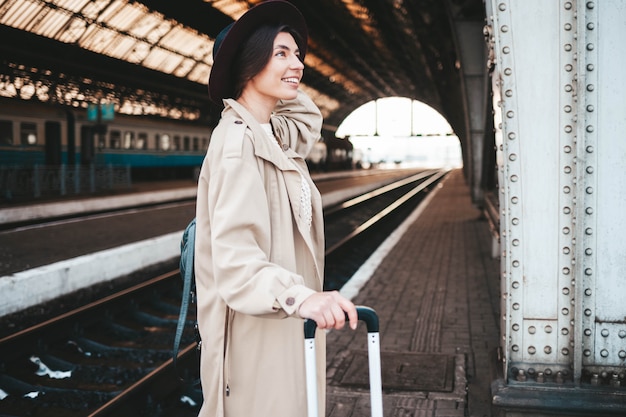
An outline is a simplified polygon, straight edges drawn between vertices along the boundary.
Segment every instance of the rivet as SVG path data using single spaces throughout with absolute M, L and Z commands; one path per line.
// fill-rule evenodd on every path
M 570 233 L 570 229 L 568 227 L 564 227 L 562 230 L 562 233 L 566 235 L 568 235 Z
M 621 330 L 618 332 L 618 336 L 623 339 L 624 338 L 626 338 L 626 332 L 625 330 Z
M 528 349 L 528 353 L 532 355 L 534 355 L 536 352 L 536 348 L 533 346 L 529 346 Z
M 592 235 L 593 233 L 593 232 L 592 228 L 586 228 L 585 230 L 585 234 L 588 235 Z
M 572 146 L 566 145 L 564 148 L 564 152 L 567 153 L 571 153 L 572 148 L 570 147 Z
M 593 254 L 593 250 L 591 248 L 587 248 L 585 249 L 585 253 L 587 256 L 591 256 Z
M 516 379 L 518 381 L 523 382 L 527 380 L 527 378 L 523 370 L 520 369 L 517 374 Z
M 513 218 L 512 220 L 512 224 L 514 225 L 518 225 L 519 223 L 519 219 L 517 218 Z
M 593 187 L 586 187 L 586 193 L 589 194 L 593 194 Z
M 512 70 L 511 68 L 507 68 L 504 70 L 504 74 L 508 76 L 510 76 L 512 74 Z
M 571 72 L 573 69 L 573 65 L 571 64 L 567 64 L 565 65 L 565 69 L 567 72 Z
M 570 2 L 566 2 L 564 5 L 565 10 L 571 10 L 572 6 L 572 3 Z
M 618 355 L 621 359 L 625 359 L 626 357 L 626 351 L 622 350 L 620 351 L 619 351 Z
M 561 334 L 564 335 L 568 335 L 569 333 L 569 329 L 565 328 L 562 328 L 561 330 Z
M 584 356 L 585 356 L 589 357 L 591 354 L 590 350 L 589 349 L 585 349 L 583 352 Z
M 507 118 L 509 118 L 510 119 L 514 117 L 514 112 L 511 110 L 509 110 L 509 112 L 508 110 L 506 114 Z
M 519 351 L 519 347 L 518 345 L 514 345 L 513 344 L 512 349 L 514 352 L 518 352 Z
M 563 315 L 567 315 L 569 314 L 569 310 L 567 308 L 563 308 L 561 312 L 562 312 Z
M 517 324 L 513 324 L 512 326 L 512 328 L 514 331 L 518 331 L 519 329 L 519 324 L 515 323 Z
M 571 251 L 569 247 L 564 247 L 563 250 L 563 254 L 567 255 L 570 254 Z
M 595 88 L 593 84 L 589 84 L 588 86 L 587 84 L 587 88 L 586 86 L 587 91 L 591 92 L 594 91 Z
M 505 3 L 500 3 L 498 7 L 500 11 L 504 11 L 506 10 L 506 6 Z
M 595 26 L 593 22 L 589 22 L 586 27 L 587 27 L 588 30 L 594 30 L 595 28 Z
M 570 174 L 572 172 L 572 168 L 570 166 L 566 166 L 564 167 L 564 171 L 566 174 Z
M 512 244 L 512 245 L 517 247 L 517 245 L 518 247 L 520 243 L 519 239 L 513 239 Z
M 584 332 L 585 336 L 591 336 L 592 333 L 590 329 L 585 329 Z
M 562 270 L 563 275 L 569 275 L 570 271 L 571 270 L 567 267 L 564 267 Z
M 515 267 L 519 267 L 519 263 L 520 264 L 518 260 L 515 260 L 512 262 L 512 266 Z
M 551 346 L 545 346 L 544 349 L 544 353 L 546 354 L 550 354 L 552 353 L 552 349 Z
M 593 125 L 589 125 L 586 127 L 586 131 L 589 133 L 591 133 L 595 130 L 594 129 Z
M 517 158 L 516 154 L 512 153 L 514 154 L 509 155 L 509 160 L 511 161 L 515 161 Z
M 588 9 L 593 9 L 595 5 L 594 2 L 590 1 L 586 3 L 586 5 Z
M 588 207 L 585 209 L 585 213 L 588 215 L 594 214 L 593 213 L 593 209 L 592 207 Z
M 586 108 L 587 111 L 589 112 L 593 112 L 595 110 L 593 105 L 588 105 Z
M 515 289 L 518 289 L 520 285 L 519 282 L 520 281 L 515 281 L 512 283 L 512 287 Z
M 565 186 L 563 187 L 563 191 L 565 194 L 569 194 L 571 192 L 571 188 L 569 186 Z
M 564 129 L 565 132 L 567 133 L 571 133 L 572 131 L 573 130 L 571 125 L 566 125 Z
M 566 92 L 570 92 L 573 91 L 573 88 L 571 84 L 566 84 L 565 86 L 565 90 Z
M 592 64 L 588 64 L 587 66 L 587 70 L 589 71 L 593 71 L 594 69 L 594 65 Z
M 590 315 L 591 317 L 592 313 L 590 309 L 585 309 L 584 314 L 589 317 Z
M 569 44 L 565 44 L 564 48 L 566 52 L 567 51 L 568 52 L 572 50 L 572 45 L 568 43 Z
M 563 210 L 564 214 L 570 214 L 571 212 L 571 208 L 569 207 L 564 207 Z
M 565 295 L 569 295 L 570 291 L 571 290 L 567 287 L 563 287 L 565 288 L 562 288 L 562 294 Z
M 567 23 L 564 25 L 564 29 L 567 31 L 569 31 L 573 28 L 572 27 L 571 23 Z
M 585 295 L 587 296 L 591 296 L 592 294 L 592 290 L 590 288 L 586 288 L 588 289 L 585 289 Z
M 568 105 L 567 104 L 564 108 L 564 110 L 566 113 L 570 113 L 572 110 L 572 106 Z
M 609 355 L 609 354 L 608 350 L 604 349 L 602 349 L 600 353 L 600 355 L 604 358 L 608 357 Z
M 586 171 L 588 174 L 592 174 L 594 172 L 594 168 L 592 166 L 588 166 L 586 169 Z
M 518 180 L 518 176 L 516 175 L 511 175 L 510 179 L 512 183 L 513 182 L 517 182 Z
M 586 268 L 585 271 L 585 275 L 590 276 L 592 275 L 592 269 L 590 268 Z
M 590 145 L 591 146 L 587 146 L 586 148 L 586 152 L 589 153 L 593 153 L 594 151 L 594 147 Z
M 593 51 L 594 47 L 595 46 L 591 43 L 589 43 L 588 45 L 587 43 L 586 49 L 589 51 Z
M 519 310 L 520 306 L 519 303 L 514 303 L 512 306 L 513 309 L 515 310 Z
M 534 326 L 530 326 L 528 329 L 529 334 L 535 334 L 536 332 L 536 328 Z
M 508 46 L 504 46 L 506 47 L 503 47 L 502 51 L 504 54 L 508 54 L 510 52 L 510 48 Z
M 511 140 L 515 140 L 516 138 L 516 134 L 514 132 L 510 132 L 508 135 L 508 139 Z
M 504 33 L 508 32 L 509 28 L 508 25 L 504 25 L 501 27 L 501 31 Z
M 601 335 L 604 337 L 608 337 L 609 336 L 609 332 L 608 329 L 602 329 L 601 331 Z
M 545 332 L 549 334 L 552 333 L 552 326 L 548 325 L 546 325 L 544 329 Z
M 513 95 L 513 91 L 510 89 L 509 89 L 505 91 L 505 96 L 510 97 L 514 96 Z
M 519 198 L 515 196 L 511 198 L 511 200 L 512 204 L 517 204 L 519 202 Z
M 537 375 L 536 381 L 539 383 L 541 383 L 545 382 L 545 378 L 543 372 L 538 372 Z

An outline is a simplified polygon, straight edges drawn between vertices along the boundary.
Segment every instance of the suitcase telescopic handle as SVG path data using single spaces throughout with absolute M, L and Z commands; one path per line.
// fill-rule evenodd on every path
M 383 417 L 382 398 L 382 385 L 380 355 L 379 324 L 378 314 L 371 308 L 364 306 L 356 306 L 358 319 L 366 323 L 368 334 L 368 354 L 370 385 L 371 409 L 373 417 Z M 316 379 L 315 334 L 317 326 L 315 320 L 305 320 L 304 327 L 304 339 L 306 372 L 308 417 L 318 417 L 318 403 Z
M 356 307 L 359 320 L 365 322 L 367 329 L 368 333 L 375 333 L 379 332 L 379 321 L 377 313 L 372 308 L 364 306 L 358 306 Z M 317 323 L 313 320 L 307 319 L 304 325 L 304 331 L 305 339 L 310 339 L 315 337 L 315 332 L 317 327 Z M 348 318 L 346 313 L 346 315 L 346 321 Z

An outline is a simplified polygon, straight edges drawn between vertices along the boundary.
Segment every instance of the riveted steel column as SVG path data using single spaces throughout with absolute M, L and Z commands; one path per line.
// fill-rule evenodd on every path
M 487 8 L 491 50 L 495 64 L 492 82 L 497 166 L 500 189 L 501 284 L 502 308 L 501 335 L 502 383 L 494 384 L 494 404 L 519 414 L 532 407 L 534 415 L 586 412 L 596 415 L 626 411 L 626 226 L 626 175 L 623 167 L 626 156 L 626 78 L 622 75 L 626 64 L 626 3 L 619 0 L 554 1 L 528 0 L 491 0 Z

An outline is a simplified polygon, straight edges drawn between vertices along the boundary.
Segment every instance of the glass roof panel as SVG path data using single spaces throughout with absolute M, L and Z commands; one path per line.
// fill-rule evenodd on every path
M 50 2 L 64 9 L 68 10 L 74 13 L 80 12 L 86 4 L 91 2 L 91 0 L 54 0 Z
M 0 17 L 1 15 L 0 23 L 20 29 L 29 30 L 27 26 L 38 14 L 42 8 L 37 1 L 25 0 L 21 2 L 6 2 L 6 3 L 1 10 Z
M 74 43 L 85 49 L 178 76 L 203 84 L 207 84 L 212 62 L 213 39 L 149 9 L 144 5 L 133 0 L 0 0 L 0 24 L 35 33 L 66 43 Z M 215 0 L 208 2 L 215 8 L 236 20 L 249 8 L 250 2 L 238 0 Z M 307 66 L 313 66 L 326 76 L 338 73 L 310 52 L 307 56 Z M 319 97 L 320 106 L 327 110 L 335 106 L 331 99 L 308 87 L 309 94 L 313 97 Z

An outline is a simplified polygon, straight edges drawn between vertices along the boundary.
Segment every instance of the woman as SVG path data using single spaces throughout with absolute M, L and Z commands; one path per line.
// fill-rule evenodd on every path
M 267 1 L 254 7 L 218 35 L 214 48 L 214 63 L 209 81 L 210 99 L 224 108 L 218 125 L 215 129 L 201 171 L 198 188 L 195 263 L 198 298 L 198 320 L 201 337 L 201 375 L 204 399 L 200 416 L 248 417 L 253 416 L 302 416 L 306 414 L 305 368 L 303 346 L 303 318 L 315 319 L 319 329 L 343 328 L 347 312 L 351 328 L 356 328 L 357 317 L 354 305 L 336 292 L 323 292 L 324 244 L 321 196 L 310 178 L 304 158 L 320 135 L 322 120 L 320 111 L 308 97 L 298 89 L 303 72 L 307 32 L 303 17 L 295 7 L 285 1 Z M 324 416 L 325 390 L 325 338 L 322 330 L 316 335 L 320 417 Z

